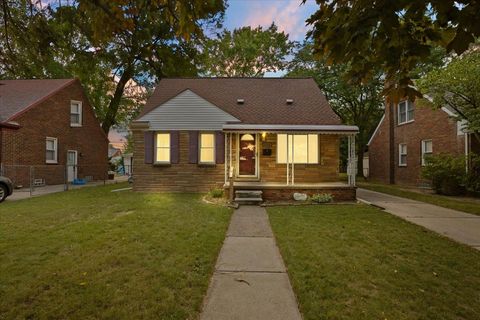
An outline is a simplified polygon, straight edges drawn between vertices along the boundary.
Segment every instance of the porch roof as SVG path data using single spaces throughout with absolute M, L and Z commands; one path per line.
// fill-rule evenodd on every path
M 357 126 L 345 125 L 304 125 L 270 124 L 232 124 L 223 124 L 223 131 L 228 132 L 240 132 L 244 131 L 253 132 L 317 132 L 324 134 L 356 134 L 359 130 Z

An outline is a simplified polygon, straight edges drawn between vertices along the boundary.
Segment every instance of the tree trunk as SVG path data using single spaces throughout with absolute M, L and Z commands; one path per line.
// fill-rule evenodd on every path
M 124 91 L 126 83 L 131 79 L 133 73 L 133 69 L 130 65 L 123 73 L 117 85 L 113 96 L 109 104 L 105 118 L 102 124 L 102 128 L 104 132 L 108 135 L 109 129 L 114 125 L 117 114 Z

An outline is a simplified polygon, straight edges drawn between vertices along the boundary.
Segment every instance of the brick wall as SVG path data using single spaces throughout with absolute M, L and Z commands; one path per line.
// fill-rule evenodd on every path
M 433 154 L 444 153 L 456 154 L 460 155 L 464 154 L 464 135 L 457 135 L 457 126 L 456 121 L 448 116 L 448 114 L 441 110 L 433 110 L 428 107 L 420 107 L 415 104 L 414 121 L 409 123 L 398 125 L 396 120 L 397 106 L 395 106 L 394 123 L 394 173 L 395 183 L 406 185 L 418 185 L 424 182 L 420 177 L 421 167 L 421 141 L 431 139 L 433 146 Z M 370 172 L 369 179 L 389 183 L 389 171 L 390 167 L 389 162 L 389 135 L 390 113 L 387 107 L 385 119 L 380 126 L 369 147 L 369 160 Z M 407 146 L 407 167 L 402 167 L 398 166 L 399 148 L 399 143 L 405 143 Z
M 93 176 L 94 179 L 103 179 L 108 169 L 108 161 L 107 157 L 108 141 L 99 124 L 79 82 L 77 80 L 32 108 L 12 119 L 22 127 L 18 130 L 2 129 L 2 146 L 1 163 L 12 171 L 16 169 L 24 171 L 21 166 L 34 166 L 35 178 L 44 178 L 47 184 L 62 184 L 65 179 L 65 168 L 68 150 L 76 150 L 78 154 L 78 177 Z M 82 101 L 82 127 L 70 127 L 70 100 Z M 58 138 L 57 164 L 46 164 L 46 137 Z M 15 179 L 18 184 L 29 185 L 29 180 L 24 173 L 17 174 Z

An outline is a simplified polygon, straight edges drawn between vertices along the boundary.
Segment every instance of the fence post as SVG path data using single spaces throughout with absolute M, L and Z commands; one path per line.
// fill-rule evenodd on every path
M 29 168 L 29 173 L 30 177 L 29 182 L 30 180 L 30 198 L 33 194 L 34 190 L 33 188 L 34 188 L 33 184 L 34 176 L 34 168 L 35 167 L 31 166 Z

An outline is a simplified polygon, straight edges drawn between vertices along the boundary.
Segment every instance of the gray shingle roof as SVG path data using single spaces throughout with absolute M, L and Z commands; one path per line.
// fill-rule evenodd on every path
M 12 119 L 17 115 L 42 100 L 74 81 L 76 79 L 30 79 L 28 80 L 0 80 L 0 122 L 8 121 Z
M 163 78 L 158 84 L 154 92 L 147 102 L 139 118 L 176 96 L 184 90 L 189 89 L 218 107 L 247 124 L 280 124 L 313 125 L 336 125 L 341 124 L 339 117 L 334 113 L 320 89 L 312 78 Z M 244 104 L 238 104 L 236 99 L 244 99 Z M 293 99 L 293 104 L 287 104 L 286 99 Z

